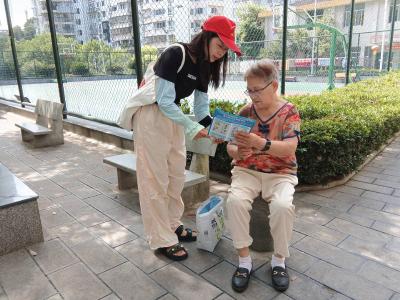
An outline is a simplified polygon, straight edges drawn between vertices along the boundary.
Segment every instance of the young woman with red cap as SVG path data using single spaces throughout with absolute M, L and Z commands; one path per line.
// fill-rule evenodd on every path
M 186 160 L 185 135 L 192 139 L 204 138 L 208 136 L 206 128 L 211 122 L 209 110 L 208 87 L 210 83 L 214 88 L 218 88 L 225 80 L 228 57 L 227 53 L 229 49 L 240 55 L 240 50 L 235 43 L 235 23 L 226 17 L 220 16 L 214 16 L 205 21 L 202 27 L 202 32 L 195 36 L 190 43 L 168 47 L 159 57 L 154 67 L 156 78 L 155 84 L 156 102 L 153 104 L 141 106 L 133 118 L 133 129 L 135 136 L 135 149 L 137 156 L 137 177 L 140 203 L 145 232 L 151 249 L 158 250 L 172 260 L 182 260 L 188 257 L 188 252 L 179 242 L 196 240 L 196 232 L 182 226 L 181 218 L 184 210 L 181 194 L 184 185 Z M 181 99 L 190 96 L 194 91 L 194 111 L 197 122 L 193 121 L 184 114 L 179 107 Z

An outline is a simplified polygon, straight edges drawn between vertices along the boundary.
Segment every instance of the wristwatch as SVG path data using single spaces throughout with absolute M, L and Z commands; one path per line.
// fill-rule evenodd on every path
M 271 140 L 267 138 L 266 141 L 265 146 L 260 150 L 263 151 L 268 151 L 270 149 L 271 145 Z

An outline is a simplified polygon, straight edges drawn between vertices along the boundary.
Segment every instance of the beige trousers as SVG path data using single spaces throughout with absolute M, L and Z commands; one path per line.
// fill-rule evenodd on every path
M 289 257 L 289 253 L 288 249 L 292 234 L 293 224 L 295 216 L 295 208 L 292 202 L 295 189 L 293 188 L 298 184 L 297 176 L 282 174 L 264 173 L 240 167 L 234 167 L 232 171 L 232 181 L 227 200 L 226 206 L 228 214 L 228 225 L 232 236 L 234 247 L 238 249 L 250 246 L 253 241 L 249 233 L 250 213 L 253 201 L 261 192 L 262 198 L 269 203 L 270 213 L 269 218 L 269 222 L 274 243 L 274 253 L 285 257 Z
M 135 150 L 137 157 L 137 178 L 141 210 L 145 233 L 151 249 L 156 249 L 162 247 L 167 247 L 178 243 L 177 235 L 174 232 L 178 226 L 182 224 L 180 220 L 184 210 L 184 205 L 181 196 L 184 184 L 185 176 L 186 154 L 184 130 L 183 127 L 169 119 L 161 112 L 156 104 L 152 104 L 141 107 L 135 114 L 133 120 L 133 126 L 135 145 Z

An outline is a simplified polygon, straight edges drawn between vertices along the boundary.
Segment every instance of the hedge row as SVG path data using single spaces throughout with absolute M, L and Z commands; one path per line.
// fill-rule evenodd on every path
M 384 76 L 359 82 L 314 96 L 307 95 L 287 97 L 287 99 L 298 107 L 302 120 L 302 137 L 296 153 L 299 165 L 299 182 L 305 184 L 324 184 L 332 180 L 342 178 L 358 168 L 371 152 L 375 151 L 400 129 L 400 72 L 393 72 Z M 218 145 L 216 156 L 210 160 L 210 170 L 230 176 L 231 161 L 226 152 L 226 144 Z M 216 106 L 236 114 L 245 103 L 231 103 L 212 100 L 212 113 Z

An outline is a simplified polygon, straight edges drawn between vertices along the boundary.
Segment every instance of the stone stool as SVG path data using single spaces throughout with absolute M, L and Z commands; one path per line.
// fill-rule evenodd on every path
M 255 251 L 262 252 L 266 252 L 273 251 L 274 247 L 273 240 L 270 232 L 269 219 L 268 217 L 270 213 L 269 206 L 267 202 L 261 198 L 261 194 L 254 200 L 250 214 L 251 216 L 250 225 L 250 234 L 253 239 L 253 242 L 250 248 Z

